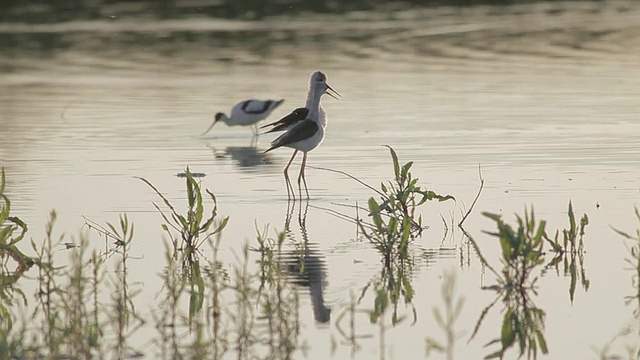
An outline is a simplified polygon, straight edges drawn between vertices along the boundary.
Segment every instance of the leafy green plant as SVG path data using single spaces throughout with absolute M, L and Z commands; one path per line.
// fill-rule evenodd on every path
M 17 217 L 11 215 L 11 202 L 4 192 L 6 184 L 6 179 L 4 166 L 1 171 L 0 184 L 0 257 L 7 256 L 11 258 L 17 263 L 17 267 L 14 273 L 18 276 L 27 269 L 34 265 L 34 260 L 24 254 L 15 245 L 23 239 L 27 231 L 27 224 Z M 14 276 L 14 280 L 18 278 Z
M 390 218 L 395 218 L 398 223 L 410 225 L 410 235 L 415 236 L 420 235 L 423 229 L 421 214 L 416 219 L 416 209 L 427 201 L 434 200 L 443 201 L 456 199 L 450 195 L 443 196 L 418 185 L 418 178 L 413 178 L 412 173 L 410 172 L 413 162 L 408 162 L 401 166 L 397 154 L 390 146 L 386 145 L 390 152 L 392 159 L 394 175 L 394 179 L 381 183 L 381 199 L 376 208 L 372 209 L 372 202 L 370 198 L 369 203 L 369 208 L 372 214 L 376 213 L 381 214 L 388 214 Z
M 171 240 L 175 251 L 182 250 L 185 254 L 184 259 L 189 261 L 193 260 L 192 254 L 199 249 L 202 244 L 210 237 L 220 232 L 226 227 L 229 217 L 224 217 L 220 223 L 216 224 L 217 214 L 217 203 L 215 195 L 208 190 L 205 190 L 209 196 L 213 204 L 209 218 L 205 219 L 205 215 L 203 201 L 203 197 L 200 185 L 193 176 L 188 167 L 186 168 L 186 184 L 188 208 L 185 215 L 179 213 L 164 195 L 152 184 L 147 180 L 143 178 L 139 178 L 155 191 L 158 196 L 162 199 L 165 205 L 170 210 L 168 215 L 154 202 L 155 208 L 159 211 L 165 222 L 162 226 L 163 230 L 168 234 Z M 179 233 L 179 237 L 175 237 L 169 228 L 171 228 Z M 210 229 L 215 226 L 213 230 Z
M 414 162 L 409 162 L 401 166 L 396 153 L 391 147 L 387 146 L 391 154 L 394 172 L 394 179 L 381 184 L 381 191 L 374 189 L 380 196 L 380 201 L 372 197 L 368 200 L 368 210 L 373 223 L 368 223 L 359 218 L 357 220 L 358 227 L 363 234 L 376 248 L 384 256 L 385 264 L 389 265 L 397 258 L 408 259 L 408 246 L 411 240 L 422 233 L 423 228 L 421 215 L 416 216 L 416 209 L 430 200 L 446 201 L 447 200 L 456 200 L 450 195 L 443 196 L 418 185 L 418 179 L 413 177 L 410 170 Z
M 584 266 L 584 241 L 585 229 L 589 222 L 587 214 L 583 214 L 578 224 L 575 217 L 571 201 L 570 200 L 568 208 L 569 228 L 556 232 L 553 240 L 545 238 L 552 247 L 552 251 L 557 255 L 548 263 L 549 267 L 554 266 L 557 270 L 561 262 L 563 266 L 563 274 L 570 277 L 571 281 L 569 289 L 569 294 L 571 302 L 573 303 L 578 280 L 586 291 L 589 289 L 590 281 L 587 279 Z M 562 233 L 562 241 L 560 241 L 560 233 Z
M 536 225 L 534 212 L 532 208 L 529 214 L 525 211 L 524 219 L 516 215 L 517 227 L 515 229 L 510 225 L 504 222 L 500 215 L 485 212 L 483 215 L 495 221 L 498 228 L 498 232 L 484 232 L 498 238 L 501 246 L 503 267 L 502 276 L 498 276 L 498 281 L 503 288 L 517 288 L 521 289 L 534 287 L 533 286 L 538 278 L 531 279 L 531 275 L 534 269 L 544 262 L 543 243 L 543 239 L 546 237 L 545 230 L 546 221 L 542 220 Z
M 553 240 L 546 238 L 547 242 L 551 245 L 554 252 L 561 253 L 571 252 L 582 253 L 584 250 L 584 245 L 583 238 L 585 234 L 585 227 L 589 224 L 589 220 L 587 214 L 583 214 L 578 227 L 575 215 L 573 211 L 572 202 L 570 201 L 568 206 L 569 228 L 562 230 L 562 244 L 560 241 L 559 236 L 560 232 L 557 230 Z
M 498 232 L 484 232 L 499 239 L 502 257 L 503 271 L 499 273 L 485 261 L 475 241 L 471 240 L 481 260 L 496 276 L 498 284 L 484 288 L 497 291 L 496 299 L 482 311 L 470 339 L 474 338 L 481 326 L 484 319 L 494 305 L 501 299 L 504 306 L 504 313 L 500 336 L 489 342 L 486 346 L 498 344 L 500 348 L 486 356 L 484 359 L 503 358 L 507 350 L 518 344 L 520 358 L 526 353 L 528 358 L 537 358 L 538 351 L 547 354 L 548 350 L 544 336 L 545 318 L 545 311 L 535 306 L 531 296 L 536 294 L 534 287 L 537 278 L 532 273 L 544 262 L 543 241 L 546 237 L 545 228 L 546 222 L 542 220 L 536 224 L 533 208 L 530 212 L 525 211 L 524 219 L 516 214 L 517 229 L 503 221 L 500 215 L 488 213 L 482 214 L 496 222 Z
M 634 311 L 634 316 L 640 319 L 640 228 L 636 229 L 636 233 L 632 235 L 626 232 L 613 228 L 614 231 L 625 239 L 631 242 L 631 246 L 625 243 L 629 256 L 629 257 L 624 260 L 632 267 L 629 268 L 633 271 L 632 284 L 636 294 L 625 297 L 628 304 L 632 302 L 636 302 L 636 308 Z M 635 215 L 640 223 L 640 211 L 637 207 L 635 210 Z
M 375 247 L 384 257 L 384 262 L 385 266 L 390 266 L 397 259 L 409 259 L 408 247 L 411 239 L 411 223 L 409 218 L 405 218 L 400 221 L 394 216 L 384 218 L 381 214 L 378 203 L 371 197 L 369 200 L 369 206 L 373 223 L 373 227 L 369 226 L 369 232 L 363 222 L 358 223 L 361 232 Z

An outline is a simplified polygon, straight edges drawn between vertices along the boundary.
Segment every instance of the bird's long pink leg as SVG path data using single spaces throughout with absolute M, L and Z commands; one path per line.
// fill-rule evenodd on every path
M 303 184 L 304 183 L 307 199 L 309 199 L 309 195 L 307 186 L 306 182 L 305 173 L 304 173 L 307 155 L 305 151 L 302 162 L 300 173 L 298 179 L 298 188 L 299 186 L 300 197 L 302 197 L 301 194 L 301 188 L 300 183 L 302 179 Z
M 295 150 L 290 160 L 284 169 L 284 174 L 286 182 L 287 188 L 288 198 L 291 198 L 292 194 L 294 199 L 295 199 L 295 195 L 293 187 L 290 181 L 290 179 L 288 175 L 288 170 L 292 162 L 297 154 L 298 150 Z

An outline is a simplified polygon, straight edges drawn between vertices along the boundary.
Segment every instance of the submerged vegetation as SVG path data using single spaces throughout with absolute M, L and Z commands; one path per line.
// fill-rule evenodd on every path
M 91 245 L 87 234 L 82 234 L 77 242 L 65 242 L 64 236 L 54 237 L 54 231 L 57 215 L 52 211 L 46 230 L 46 236 L 40 244 L 32 241 L 35 258 L 30 261 L 38 266 L 34 303 L 29 303 L 24 291 L 3 279 L 19 278 L 22 272 L 8 270 L 5 265 L 2 270 L 0 314 L 0 356 L 14 358 L 130 358 L 156 355 L 161 358 L 224 358 L 226 354 L 238 358 L 250 358 L 266 353 L 278 359 L 287 359 L 300 349 L 299 301 L 297 293 L 287 280 L 275 255 L 281 251 L 284 235 L 280 234 L 275 238 L 258 233 L 258 259 L 252 259 L 249 244 L 243 247 L 242 256 L 228 269 L 218 258 L 221 231 L 227 218 L 211 232 L 206 231 L 216 220 L 215 197 L 209 192 L 214 203 L 213 215 L 203 223 L 201 190 L 187 171 L 188 215 L 182 217 L 167 200 L 160 195 L 171 212 L 172 225 L 181 224 L 183 228 L 172 227 L 180 234 L 180 238 L 172 236 L 167 225 L 162 226 L 172 240 L 167 247 L 158 306 L 146 316 L 133 304 L 141 291 L 140 284 L 130 285 L 129 263 L 132 258 L 129 254 L 136 240 L 133 224 L 122 214 L 118 227 L 108 222 L 105 227 L 85 218 L 86 225 L 104 238 L 108 250 L 101 252 Z M 149 322 L 154 323 L 158 333 L 155 341 L 157 354 L 144 353 L 139 344 L 132 344 L 130 339 L 139 337 L 139 330 Z M 66 266 L 56 265 L 55 254 L 61 246 L 71 249 Z M 205 241 L 211 249 L 212 256 L 201 261 L 201 247 Z M 7 216 L 12 222 L 0 228 L 2 233 L 10 234 L 17 219 Z M 0 250 L 0 257 L 13 257 L 13 247 Z M 9 215 L 9 205 L 2 208 L 4 215 Z M 6 241 L 13 246 L 18 241 Z M 261 265 L 253 270 L 253 263 Z M 11 204 L 5 195 L 5 204 Z M 168 222 L 169 217 L 163 214 L 163 218 Z
M 537 294 L 534 288 L 537 278 L 533 273 L 544 261 L 544 255 L 542 250 L 546 221 L 536 223 L 533 209 L 523 217 L 516 216 L 517 227 L 513 227 L 502 220 L 501 216 L 489 213 L 483 213 L 497 224 L 498 232 L 486 232 L 499 239 L 502 252 L 501 260 L 503 267 L 502 271 L 498 272 L 485 261 L 486 266 L 496 275 L 497 284 L 486 288 L 497 291 L 497 295 L 494 301 L 485 308 L 479 318 L 471 339 L 476 335 L 485 317 L 491 308 L 501 299 L 504 306 L 502 326 L 498 337 L 490 342 L 485 346 L 499 345 L 499 349 L 487 355 L 485 359 L 503 358 L 507 350 L 518 344 L 520 357 L 526 353 L 528 358 L 536 358 L 539 350 L 544 354 L 549 353 L 544 335 L 545 312 L 534 305 L 533 296 Z
M 618 344 L 622 344 L 626 352 L 626 358 L 630 360 L 636 360 L 640 359 L 640 345 L 638 342 L 638 334 L 640 334 L 640 211 L 636 206 L 635 211 L 635 216 L 638 222 L 638 228 L 636 228 L 635 233 L 626 232 L 613 227 L 614 231 L 625 240 L 628 256 L 625 260 L 629 266 L 627 269 L 631 274 L 630 282 L 634 292 L 625 297 L 625 305 L 633 307 L 630 321 L 622 326 L 618 333 L 599 347 L 594 346 L 593 349 L 598 355 L 599 359 L 604 360 L 618 358 L 623 358 L 614 353 L 613 347 Z
M 433 352 L 438 352 L 446 354 L 446 360 L 454 360 L 454 355 L 455 343 L 462 338 L 462 334 L 455 330 L 455 322 L 459 319 L 464 303 L 464 298 L 456 297 L 455 291 L 456 283 L 455 273 L 446 271 L 443 277 L 443 282 L 441 286 L 441 294 L 444 305 L 444 310 L 434 307 L 433 312 L 434 318 L 438 326 L 445 333 L 445 341 L 441 342 L 431 337 L 427 337 L 426 342 L 426 356 L 428 357 Z
M 588 222 L 587 214 L 583 215 L 579 231 L 576 222 L 571 201 L 568 212 L 569 228 L 562 230 L 564 238 L 562 245 L 559 244 L 557 231 L 554 240 L 550 240 L 546 233 L 546 221 L 542 220 L 536 222 L 534 210 L 525 211 L 524 218 L 516 214 L 516 226 L 508 225 L 499 214 L 486 213 L 482 214 L 497 224 L 497 232 L 486 232 L 490 235 L 498 239 L 500 244 L 502 268 L 500 272 L 496 271 L 481 253 L 477 243 L 471 239 L 481 261 L 496 277 L 497 284 L 485 287 L 483 289 L 497 291 L 497 296 L 481 313 L 470 339 L 476 336 L 485 318 L 493 306 L 501 300 L 504 307 L 502 313 L 504 314 L 499 336 L 485 346 L 497 344 L 499 348 L 485 357 L 486 359 L 503 358 L 507 350 L 518 344 L 519 357 L 526 355 L 528 359 L 537 358 L 538 353 L 547 354 L 549 351 L 544 333 L 546 314 L 544 310 L 536 306 L 534 299 L 538 294 L 536 285 L 546 254 L 543 248 L 545 243 L 551 244 L 553 251 L 558 254 L 550 263 L 557 264 L 559 256 L 563 256 L 568 253 L 574 260 L 576 255 L 582 257 L 584 229 Z M 576 278 L 575 263 L 573 259 L 570 266 L 571 270 L 570 298 L 573 303 Z M 589 283 L 584 277 L 584 271 L 581 276 L 586 292 Z
M 330 323 L 332 310 L 324 305 L 323 290 L 325 283 L 323 266 L 310 248 L 306 224 L 307 207 L 300 207 L 298 219 L 303 239 L 298 242 L 291 235 L 290 224 L 293 208 L 287 214 L 284 231 L 270 233 L 269 226 L 257 231 L 255 243 L 242 245 L 233 262 L 221 260 L 222 233 L 230 218 L 220 218 L 215 194 L 203 188 L 187 167 L 185 175 L 186 210 L 184 214 L 148 180 L 140 179 L 161 198 L 163 206 L 153 204 L 161 215 L 166 251 L 160 274 L 161 284 L 150 312 L 136 306 L 143 286 L 130 280 L 130 264 L 140 258 L 130 255 L 137 240 L 133 224 L 124 213 L 117 224 L 107 223 L 103 226 L 88 219 L 84 223 L 104 240 L 105 250 L 98 250 L 85 231 L 76 242 L 53 234 L 58 215 L 52 210 L 42 242 L 32 241 L 33 258 L 23 254 L 16 246 L 27 234 L 27 225 L 9 212 L 11 203 L 6 195 L 4 170 L 0 187 L 0 259 L 3 265 L 0 280 L 0 354 L 10 354 L 14 358 L 87 358 L 155 356 L 161 358 L 253 358 L 290 359 L 304 355 L 309 346 L 302 337 L 299 293 L 295 287 L 302 284 L 310 290 L 316 323 Z M 493 308 L 500 303 L 502 318 L 497 336 L 484 346 L 491 348 L 485 358 L 504 358 L 510 349 L 516 349 L 519 357 L 535 358 L 550 351 L 545 335 L 546 311 L 535 304 L 536 296 L 546 290 L 538 285 L 538 277 L 555 269 L 556 275 L 570 278 L 569 299 L 573 304 L 578 283 L 588 292 L 590 283 L 584 271 L 585 232 L 590 220 L 585 213 L 578 221 L 570 201 L 568 211 L 569 226 L 548 238 L 546 220 L 537 220 L 532 208 L 515 217 L 515 224 L 507 223 L 500 214 L 482 213 L 496 225 L 496 230 L 484 232 L 497 240 L 500 250 L 499 266 L 488 261 L 477 242 L 464 231 L 483 267 L 493 273 L 495 284 L 481 287 L 497 294 L 478 316 L 468 341 L 476 339 Z M 368 202 L 369 220 L 356 217 L 357 232 L 380 253 L 380 270 L 337 313 L 335 328 L 341 340 L 332 339 L 333 353 L 338 346 L 349 346 L 352 355 L 361 349 L 361 343 L 375 336 L 358 332 L 361 315 L 379 328 L 380 354 L 385 352 L 386 332 L 401 325 L 412 326 L 418 320 L 418 310 L 414 303 L 419 291 L 413 284 L 414 273 L 419 267 L 412 244 L 424 231 L 418 208 L 431 200 L 445 201 L 454 199 L 425 189 L 411 173 L 412 162 L 401 165 L 394 150 L 390 148 L 394 179 L 382 184 Z M 441 287 L 442 307 L 434 307 L 432 316 L 444 336 L 426 336 L 426 355 L 440 353 L 453 360 L 457 343 L 471 326 L 462 316 L 465 298 L 456 294 L 455 272 L 444 273 Z M 638 286 L 640 233 L 633 235 L 615 230 L 631 243 L 628 262 L 634 271 L 632 281 L 636 294 L 626 300 L 640 305 Z M 24 272 L 35 264 L 37 268 L 35 293 L 30 297 L 17 285 Z M 631 325 L 600 349 L 601 358 L 607 358 L 611 344 L 630 333 Z M 61 246 L 69 249 L 69 261 L 62 267 L 54 254 Z M 155 327 L 155 334 L 142 336 L 140 330 L 149 326 Z M 146 339 L 155 345 L 151 351 L 135 339 Z M 632 316 L 639 319 L 640 306 L 636 306 Z M 635 346 L 629 354 L 640 354 Z M 297 256 L 295 261 L 287 260 L 286 256 Z
M 11 215 L 11 202 L 4 192 L 6 185 L 6 177 L 4 168 L 2 168 L 0 179 L 0 255 L 9 257 L 13 259 L 17 266 L 14 273 L 17 274 L 16 278 L 27 269 L 34 265 L 34 261 L 19 250 L 17 245 L 24 237 L 27 231 L 27 225 L 19 218 Z

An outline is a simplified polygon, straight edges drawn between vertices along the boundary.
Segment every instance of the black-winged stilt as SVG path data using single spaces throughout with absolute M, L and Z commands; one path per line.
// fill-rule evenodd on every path
M 328 85 L 326 81 L 326 75 L 318 71 L 311 75 L 309 90 L 305 108 L 299 108 L 295 110 L 290 114 L 282 119 L 270 125 L 274 126 L 269 132 L 283 130 L 287 131 L 271 142 L 271 147 L 264 152 L 267 152 L 283 146 L 291 148 L 295 150 L 284 171 L 288 194 L 293 194 L 294 190 L 288 175 L 288 170 L 293 160 L 300 150 L 304 153 L 300 171 L 298 178 L 298 188 L 301 193 L 301 182 L 304 182 L 305 190 L 308 199 L 309 195 L 304 171 L 308 152 L 320 145 L 324 138 L 327 122 L 326 115 L 320 104 L 320 99 L 325 93 L 337 99 L 340 94 Z

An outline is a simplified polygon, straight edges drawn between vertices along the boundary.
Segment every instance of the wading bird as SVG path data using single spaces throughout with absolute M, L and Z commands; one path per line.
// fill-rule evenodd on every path
M 201 136 L 207 134 L 217 122 L 221 121 L 230 126 L 251 126 L 254 138 L 258 136 L 257 127 L 258 122 L 265 119 L 270 115 L 272 111 L 284 102 L 284 99 L 276 101 L 274 100 L 256 100 L 252 99 L 241 102 L 235 105 L 232 110 L 229 118 L 225 113 L 219 112 L 215 115 L 215 120 L 205 132 Z
M 305 108 L 300 108 L 295 110 L 290 114 L 282 119 L 272 124 L 273 128 L 269 132 L 283 130 L 287 131 L 271 142 L 271 147 L 265 151 L 265 153 L 280 147 L 289 147 L 295 150 L 284 170 L 284 174 L 287 186 L 287 192 L 289 196 L 294 195 L 294 190 L 288 175 L 288 170 L 299 150 L 304 153 L 300 171 L 298 178 L 298 187 L 301 197 L 301 182 L 304 183 L 305 191 L 308 199 L 309 195 L 304 171 L 308 152 L 320 145 L 324 138 L 327 123 L 326 114 L 320 105 L 321 95 L 328 94 L 337 99 L 340 94 L 327 84 L 325 74 L 318 71 L 311 75 L 308 95 Z

